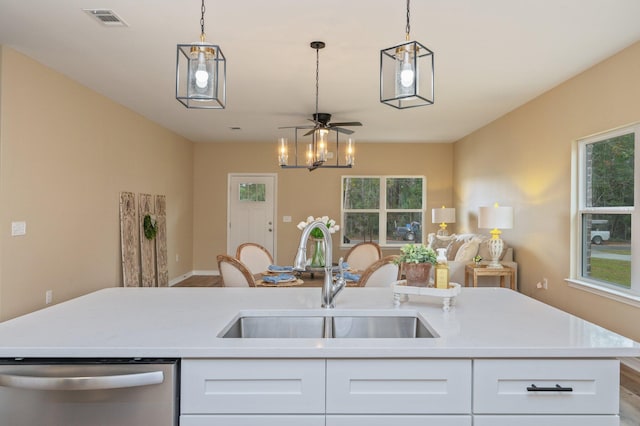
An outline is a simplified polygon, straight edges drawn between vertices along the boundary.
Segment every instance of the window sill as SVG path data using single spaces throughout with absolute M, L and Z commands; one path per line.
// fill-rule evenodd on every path
M 569 286 L 581 290 L 623 303 L 636 307 L 640 307 L 640 296 L 634 294 L 611 288 L 609 288 L 576 279 L 565 279 Z

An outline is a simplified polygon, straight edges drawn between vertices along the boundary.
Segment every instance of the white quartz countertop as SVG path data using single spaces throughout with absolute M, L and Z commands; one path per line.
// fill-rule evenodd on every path
M 301 358 L 359 357 L 483 358 L 578 357 L 640 357 L 640 344 L 511 290 L 499 288 L 463 288 L 450 312 L 443 312 L 440 299 L 412 295 L 409 302 L 394 307 L 391 288 L 346 288 L 337 298 L 335 312 L 397 310 L 418 312 L 438 334 L 438 338 L 395 339 L 224 339 L 217 336 L 238 314 L 269 310 L 320 311 L 320 288 L 108 288 L 0 324 L 0 358 L 31 357 L 132 357 L 220 358 L 290 357 Z

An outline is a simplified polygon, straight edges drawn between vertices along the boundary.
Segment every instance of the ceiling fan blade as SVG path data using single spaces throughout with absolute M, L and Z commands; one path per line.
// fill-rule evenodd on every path
M 338 123 L 333 123 L 329 124 L 330 127 L 345 126 L 362 126 L 362 123 L 358 122 L 342 122 Z
M 298 129 L 313 129 L 316 127 L 312 126 L 303 125 L 299 126 L 288 126 L 278 127 L 278 129 L 293 129 L 291 128 Z
M 339 127 L 332 127 L 332 130 L 335 130 L 336 132 L 345 134 L 349 135 L 355 133 L 352 130 Z
M 312 134 L 315 130 L 315 128 L 311 128 L 313 129 L 311 130 L 303 135 L 303 136 L 307 136 Z

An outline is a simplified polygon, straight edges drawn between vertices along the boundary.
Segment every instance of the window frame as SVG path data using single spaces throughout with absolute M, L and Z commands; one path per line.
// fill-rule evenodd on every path
M 570 276 L 567 280 L 570 286 L 591 292 L 606 297 L 636 306 L 640 306 L 640 238 L 634 238 L 631 231 L 631 255 L 630 266 L 631 270 L 630 289 L 590 277 L 584 276 L 583 241 L 584 236 L 583 215 L 588 214 L 627 214 L 631 216 L 631 229 L 640 229 L 640 209 L 636 207 L 640 199 L 640 185 L 636 182 L 640 173 L 640 122 L 629 125 L 607 131 L 576 140 L 574 144 L 573 167 L 574 168 L 572 189 L 574 197 L 571 231 L 573 235 L 571 246 L 571 260 Z M 587 146 L 631 133 L 634 133 L 634 193 L 633 206 L 612 207 L 587 207 L 587 169 L 586 152 Z
M 384 248 L 394 248 L 401 247 L 408 242 L 394 243 L 387 243 L 387 214 L 397 212 L 417 212 L 421 214 L 421 241 L 425 244 L 425 228 L 427 197 L 427 179 L 425 175 L 343 175 L 341 178 L 341 190 L 340 194 L 341 202 L 341 210 L 340 215 L 342 224 L 340 234 L 341 248 L 348 248 L 353 247 L 356 243 L 345 243 L 346 220 L 345 218 L 347 213 L 377 213 L 379 221 L 379 239 L 378 244 Z M 345 209 L 344 202 L 345 179 L 379 179 L 380 188 L 379 209 Z M 422 179 L 422 194 L 421 207 L 418 209 L 387 209 L 387 179 Z

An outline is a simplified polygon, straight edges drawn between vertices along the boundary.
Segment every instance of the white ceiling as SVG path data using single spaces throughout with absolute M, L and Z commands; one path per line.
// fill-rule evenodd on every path
M 333 113 L 333 121 L 362 121 L 363 127 L 354 129 L 358 142 L 453 142 L 626 47 L 640 39 L 640 0 L 414 0 L 411 4 L 411 39 L 421 42 L 435 52 L 435 105 L 400 111 L 379 102 L 379 51 L 404 41 L 406 2 L 402 0 L 205 0 L 207 41 L 220 45 L 227 59 L 227 108 L 223 110 L 188 110 L 175 99 L 176 44 L 197 41 L 200 31 L 200 0 L 0 0 L 0 42 L 25 54 L 191 140 L 199 142 L 238 141 L 275 141 L 278 136 L 288 136 L 277 127 L 306 124 L 315 108 L 315 51 L 308 46 L 311 41 L 323 40 L 328 46 L 320 52 L 320 112 Z M 111 28 L 103 26 L 81 11 L 85 8 L 114 10 L 129 26 L 124 28 Z

